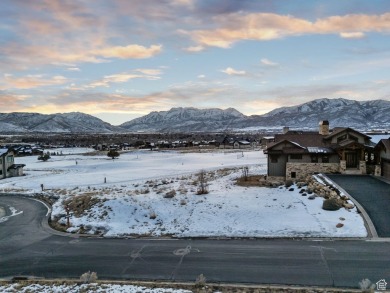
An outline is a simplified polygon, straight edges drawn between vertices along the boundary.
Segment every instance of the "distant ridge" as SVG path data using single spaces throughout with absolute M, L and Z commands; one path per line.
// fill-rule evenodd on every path
M 28 133 L 32 132 L 53 133 L 105 133 L 140 132 L 207 132 L 241 130 L 251 130 L 289 126 L 295 128 L 316 128 L 320 120 L 330 120 L 330 127 L 350 127 L 361 130 L 382 129 L 390 129 L 390 101 L 381 100 L 361 101 L 342 99 L 324 99 L 315 100 L 296 106 L 279 108 L 263 115 L 246 116 L 232 107 L 224 110 L 216 108 L 206 109 L 199 109 L 191 107 L 185 108 L 180 107 L 171 109 L 167 111 L 155 111 L 143 116 L 124 123 L 119 126 L 114 126 L 88 114 L 77 112 L 52 114 L 48 115 L 36 113 L 0 113 L 0 133 Z
M 0 113 L 0 131 L 4 133 L 19 133 L 32 132 L 55 133 L 113 133 L 123 131 L 120 127 L 114 126 L 105 122 L 100 119 L 90 115 L 78 112 L 51 114 L 50 115 L 35 113 L 12 112 L 14 113 Z
M 390 101 L 381 100 L 365 101 L 361 102 L 352 100 L 342 99 L 328 99 L 327 98 L 314 100 L 297 106 L 279 108 L 263 115 L 258 115 L 246 116 L 233 108 L 229 108 L 225 110 L 217 109 L 173 108 L 168 111 L 152 112 L 147 115 L 122 124 L 121 127 L 131 131 L 170 131 L 174 132 L 183 131 L 219 131 L 247 129 L 290 126 L 296 128 L 316 128 L 320 120 L 329 120 L 332 127 L 336 126 L 343 127 L 350 127 L 358 129 L 365 130 L 376 128 L 390 128 Z

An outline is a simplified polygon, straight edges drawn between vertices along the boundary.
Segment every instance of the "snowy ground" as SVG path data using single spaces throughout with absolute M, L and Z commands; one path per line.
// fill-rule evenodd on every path
M 15 292 L 24 293 L 38 292 L 41 293 L 61 293 L 65 292 L 72 293 L 72 292 L 77 293 L 81 292 L 90 293 L 100 292 L 103 293 L 108 293 L 112 292 L 119 293 L 190 293 L 193 291 L 178 289 L 156 288 L 149 288 L 138 286 L 131 285 L 99 284 L 67 285 L 52 285 L 32 284 L 28 285 L 14 284 L 7 285 L 0 285 L 0 292 L 7 293 L 17 293 Z
M 47 162 L 38 161 L 35 157 L 17 158 L 16 163 L 26 163 L 25 172 L 28 176 L 3 179 L 0 183 L 0 191 L 22 190 L 27 193 L 41 192 L 40 184 L 44 185 L 46 194 L 56 195 L 60 198 L 53 206 L 52 216 L 65 215 L 64 202 L 70 199 L 91 197 L 96 200 L 95 204 L 80 216 L 73 215 L 70 220 L 72 226 L 67 231 L 76 233 L 81 228 L 88 233 L 103 234 L 107 237 L 138 235 L 153 236 L 172 235 L 178 237 L 211 236 L 242 237 L 363 237 L 367 235 L 362 219 L 355 209 L 349 210 L 325 211 L 321 209 L 323 199 L 319 197 L 311 200 L 306 196 L 302 196 L 295 185 L 290 188 L 242 187 L 235 185 L 235 180 L 242 175 L 242 166 L 249 166 L 249 174 L 266 174 L 266 159 L 262 151 L 189 153 L 140 151 L 123 154 L 117 159 L 111 160 L 105 156 L 77 155 L 72 155 L 54 156 Z M 198 173 L 201 169 L 206 170 L 209 194 L 197 196 L 198 184 Z M 167 194 L 174 194 L 173 198 L 163 198 Z M 335 228 L 338 223 L 344 224 L 343 228 Z M 59 221 L 65 225 L 65 217 Z

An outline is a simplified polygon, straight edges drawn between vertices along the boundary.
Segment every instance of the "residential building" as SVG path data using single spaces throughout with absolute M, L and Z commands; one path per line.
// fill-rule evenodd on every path
M 390 180 L 390 138 L 386 139 L 381 139 L 378 143 L 375 147 L 377 168 L 376 169 L 375 175 L 379 176 L 383 176 L 385 178 Z
M 286 129 L 285 133 L 275 135 L 275 142 L 268 145 L 264 152 L 268 157 L 268 167 L 267 174 L 270 179 L 277 176 L 277 179 L 304 179 L 308 174 L 321 173 L 367 174 L 367 164 L 374 164 L 373 158 L 374 148 L 374 144 L 370 141 L 370 137 L 351 128 L 335 128 L 330 132 L 328 121 L 320 121 L 318 132 L 291 131 Z
M 1 148 L 0 151 L 0 179 L 6 178 L 9 177 L 19 176 L 23 175 L 23 170 L 24 164 L 14 164 L 14 151 L 8 148 Z

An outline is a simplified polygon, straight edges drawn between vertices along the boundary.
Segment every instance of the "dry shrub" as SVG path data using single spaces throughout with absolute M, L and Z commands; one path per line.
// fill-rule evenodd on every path
M 330 199 L 325 199 L 323 203 L 322 209 L 330 211 L 334 211 L 339 210 L 342 206 L 342 204 L 338 199 L 334 198 L 328 198 Z
M 82 194 L 84 195 L 80 195 L 72 197 L 64 202 L 64 205 L 69 207 L 70 211 L 76 216 L 80 216 L 87 210 L 91 209 L 94 205 L 99 203 L 100 201 L 101 200 L 89 194 Z
M 176 191 L 174 190 L 172 190 L 170 191 L 166 193 L 165 192 L 164 198 L 172 198 L 176 195 Z
M 92 283 L 96 282 L 96 281 L 98 278 L 96 272 L 91 272 L 89 271 L 85 273 L 80 276 L 80 281 L 84 283 L 85 284 Z
M 205 286 L 206 284 L 206 277 L 202 274 L 200 274 L 196 279 L 195 283 L 195 287 L 200 288 Z
M 264 178 L 264 175 L 253 175 L 251 176 L 247 176 L 246 179 L 242 177 L 238 178 L 236 182 L 236 185 L 247 187 L 250 186 L 260 186 L 260 180 Z

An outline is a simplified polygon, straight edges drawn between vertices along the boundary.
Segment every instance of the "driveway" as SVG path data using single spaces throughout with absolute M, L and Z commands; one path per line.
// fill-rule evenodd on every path
M 374 177 L 366 175 L 326 175 L 332 180 L 340 186 L 361 204 L 371 219 L 377 231 L 379 237 L 390 237 L 390 184 L 384 182 Z

